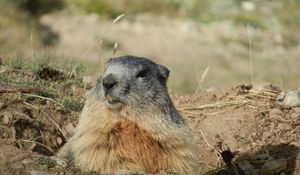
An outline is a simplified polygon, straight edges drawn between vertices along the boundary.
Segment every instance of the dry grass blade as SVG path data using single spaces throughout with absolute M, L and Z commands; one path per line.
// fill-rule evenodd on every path
M 74 74 L 75 78 L 77 76 L 76 69 L 78 65 L 78 63 L 76 63 L 74 67 L 72 69 L 71 73 L 69 73 L 68 78 L 71 78 Z
M 55 155 L 55 152 L 49 147 L 39 142 L 34 141 L 30 140 L 28 140 L 18 139 L 18 141 L 26 142 L 29 143 L 33 143 L 41 146 L 45 148 L 49 151 L 54 155 Z
M 21 93 L 23 94 L 31 97 L 34 97 L 42 99 L 48 100 L 58 105 L 62 106 L 64 105 L 50 98 L 37 95 L 25 93 Z
M 202 85 L 205 79 L 205 78 L 207 75 L 210 69 L 210 67 L 207 67 L 202 74 L 200 78 L 200 80 L 198 80 L 198 86 L 194 94 L 200 93 L 199 92 L 202 88 L 203 86 Z
M 118 16 L 116 16 L 118 17 L 114 19 L 112 23 L 113 24 L 117 23 L 118 21 L 122 19 L 125 15 L 124 13 L 122 14 Z
M 40 88 L 34 87 L 0 87 L 0 93 L 14 93 L 18 92 L 25 93 L 40 93 L 44 91 Z
M 116 17 L 113 21 L 109 26 L 105 27 L 103 31 L 102 31 L 100 35 L 100 39 L 99 39 L 93 44 L 85 50 L 85 52 L 78 58 L 82 58 L 81 59 L 85 57 L 85 56 L 90 50 L 91 49 L 98 45 L 98 44 L 102 45 L 102 40 L 103 36 L 107 31 L 110 28 L 116 23 L 120 20 L 126 15 L 124 14 L 119 15 L 117 18 Z
M 60 132 L 63 136 L 65 140 L 66 138 L 67 140 L 67 138 L 62 129 L 54 119 L 49 115 L 47 115 L 49 114 L 39 108 L 33 105 L 26 102 L 23 102 L 24 104 L 29 106 L 34 109 L 37 110 L 41 111 L 42 113 L 48 117 L 55 126 Z
M 116 52 L 118 47 L 118 42 L 115 42 L 114 47 L 113 54 L 114 56 Z
M 44 111 L 42 109 L 41 112 L 49 118 L 56 127 L 61 133 L 63 135 L 64 139 L 67 139 L 66 135 L 64 133 L 60 127 L 54 119 Z
M 251 80 L 251 84 L 254 84 L 253 71 L 253 61 L 252 52 L 252 48 L 251 35 L 250 26 L 248 23 L 247 26 L 248 39 L 249 49 L 249 62 L 250 70 Z
M 240 106 L 244 105 L 249 102 L 248 101 L 244 99 L 239 99 L 235 100 L 230 100 L 222 101 L 210 104 L 206 104 L 198 106 L 194 106 L 188 107 L 179 108 L 179 110 L 183 111 L 188 110 L 201 110 L 209 108 L 219 108 L 231 106 Z
M 28 121 L 33 121 L 33 119 L 26 115 L 22 113 L 17 112 L 13 112 L 16 114 L 25 119 L 30 120 Z

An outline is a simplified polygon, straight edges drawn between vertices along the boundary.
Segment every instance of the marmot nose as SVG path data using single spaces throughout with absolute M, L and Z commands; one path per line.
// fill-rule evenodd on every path
M 108 91 L 114 87 L 117 83 L 117 82 L 113 76 L 114 75 L 111 74 L 107 75 L 107 76 L 103 78 L 103 86 L 105 89 L 105 91 Z

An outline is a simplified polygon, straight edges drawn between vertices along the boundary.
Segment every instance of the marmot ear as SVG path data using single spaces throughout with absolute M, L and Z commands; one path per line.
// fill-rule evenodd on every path
M 160 65 L 158 65 L 158 69 L 160 74 L 160 78 L 161 77 L 165 80 L 167 80 L 169 76 L 170 71 L 169 71 L 167 67 Z

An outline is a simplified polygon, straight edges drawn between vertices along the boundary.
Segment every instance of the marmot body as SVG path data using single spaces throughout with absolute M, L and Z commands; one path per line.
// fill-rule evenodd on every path
M 197 156 L 192 135 L 189 129 L 182 118 L 175 109 L 167 91 L 166 82 L 170 71 L 165 67 L 157 64 L 147 59 L 131 56 L 124 56 L 110 59 L 106 64 L 104 73 L 91 93 L 88 94 L 86 102 L 73 135 L 58 155 L 60 157 L 68 155 L 68 158 L 73 159 L 77 167 L 84 171 L 94 171 L 107 174 L 113 174 L 120 170 L 130 170 L 148 173 L 157 173 L 161 171 L 172 172 L 183 174 L 195 174 L 197 169 Z

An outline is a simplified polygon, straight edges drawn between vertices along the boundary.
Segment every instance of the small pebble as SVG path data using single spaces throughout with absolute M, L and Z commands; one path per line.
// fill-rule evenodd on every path
M 26 165 L 27 164 L 33 163 L 35 161 L 29 158 L 27 159 L 25 159 L 21 161 L 21 163 Z
M 65 168 L 66 167 L 68 166 L 68 163 L 66 159 L 60 158 L 55 156 L 51 156 L 50 159 L 54 161 L 55 161 L 56 164 Z
M 67 161 L 62 159 L 57 159 L 56 162 L 56 164 L 63 167 L 67 167 L 68 165 Z
M 60 145 L 64 142 L 63 141 L 61 137 L 57 137 L 56 139 L 57 145 L 61 146 Z
M 4 112 L 2 120 L 3 124 L 8 125 L 11 123 L 13 117 L 12 113 L 8 112 Z
M 68 133 L 68 134 L 72 134 L 75 128 L 72 123 L 70 123 L 66 125 L 65 128 Z

